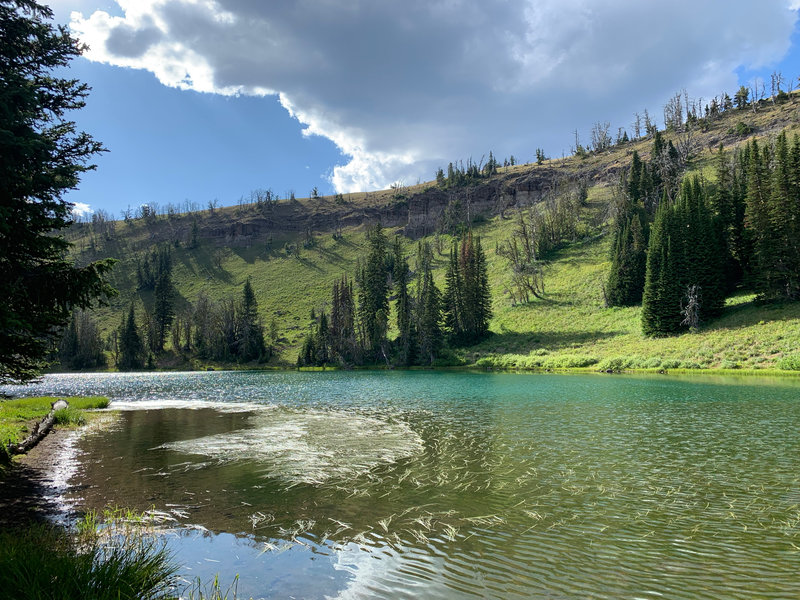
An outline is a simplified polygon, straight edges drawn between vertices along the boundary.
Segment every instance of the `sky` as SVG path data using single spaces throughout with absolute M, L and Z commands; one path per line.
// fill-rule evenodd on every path
M 571 154 L 577 129 L 581 144 L 588 145 L 593 124 L 609 122 L 613 136 L 621 126 L 631 133 L 635 113 L 646 110 L 661 124 L 664 103 L 682 89 L 703 102 L 761 77 L 769 91 L 769 75 L 777 70 L 797 88 L 800 74 L 800 0 L 673 0 L 668 3 L 633 0 L 266 0 L 51 0 L 56 22 L 65 24 L 90 49 L 71 63 L 70 74 L 93 87 L 86 106 L 71 117 L 108 148 L 68 198 L 84 216 L 100 209 L 114 216 L 147 203 L 205 206 L 212 201 L 229 206 L 256 189 L 270 189 L 281 196 L 359 192 L 434 179 L 436 169 L 458 160 L 516 157 L 518 162 L 532 162 L 538 147 L 552 158 Z

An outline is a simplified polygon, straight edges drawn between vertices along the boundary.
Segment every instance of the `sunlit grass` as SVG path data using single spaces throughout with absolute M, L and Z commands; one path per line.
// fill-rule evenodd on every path
M 4 455 L 4 449 L 9 445 L 21 442 L 30 432 L 31 425 L 39 421 L 49 413 L 53 403 L 59 398 L 51 397 L 28 398 L 5 400 L 0 400 L 0 455 Z M 85 410 L 106 408 L 109 404 L 108 398 L 102 397 L 76 397 L 67 399 L 70 408 L 57 411 L 56 418 L 56 423 L 60 425 L 85 423 Z
M 510 283 L 506 261 L 495 254 L 495 246 L 506 239 L 514 227 L 512 212 L 475 224 L 475 232 L 482 236 L 493 294 L 494 318 L 489 326 L 495 335 L 481 344 L 443 356 L 436 365 L 476 364 L 501 368 L 706 369 L 795 369 L 796 362 L 787 359 L 800 347 L 800 308 L 796 305 L 758 305 L 750 294 L 731 298 L 723 317 L 705 324 L 698 333 L 657 340 L 644 338 L 640 331 L 641 308 L 604 308 L 603 287 L 609 271 L 608 209 L 615 193 L 615 174 L 629 162 L 634 148 L 647 160 L 653 140 L 645 139 L 585 157 L 547 160 L 544 166 L 520 165 L 501 170 L 500 177 L 557 168 L 566 174 L 580 172 L 594 174 L 586 205 L 581 208 L 583 239 L 551 255 L 545 277 L 545 299 L 514 307 L 506 289 Z M 356 264 L 365 247 L 363 227 L 345 228 L 340 236 L 318 231 L 309 239 L 307 232 L 280 231 L 241 238 L 201 239 L 199 248 L 186 248 L 184 231 L 192 219 L 207 219 L 220 231 L 256 218 L 254 206 L 220 208 L 212 217 L 207 211 L 170 220 L 161 217 L 153 229 L 141 221 L 118 223 L 115 237 L 95 241 L 103 247 L 102 252 L 122 259 L 115 269 L 112 283 L 122 292 L 109 306 L 96 311 L 105 336 L 115 329 L 132 298 L 139 298 L 152 309 L 152 292 L 136 292 L 136 254 L 152 249 L 154 236 L 173 236 L 173 277 L 178 294 L 177 311 L 204 294 L 215 300 L 238 298 L 246 278 L 251 277 L 265 327 L 274 319 L 279 333 L 273 365 L 294 366 L 301 342 L 310 328 L 310 310 L 329 309 L 331 285 L 345 273 L 352 279 Z M 716 147 L 722 142 L 728 150 L 746 143 L 749 138 L 729 133 L 740 120 L 753 127 L 756 135 L 770 136 L 785 128 L 790 134 L 798 129 L 797 98 L 781 106 L 763 105 L 756 111 L 730 111 L 693 133 L 694 154 L 688 170 L 713 181 Z M 390 205 L 396 201 L 395 189 L 343 196 L 348 210 Z M 315 212 L 323 223 L 341 209 L 332 198 L 297 199 L 297 210 Z M 82 261 L 95 258 L 88 224 L 70 232 Z M 451 236 L 442 235 L 434 260 L 436 282 L 442 289 Z M 201 369 L 210 366 L 195 359 L 188 361 L 168 353 L 161 366 Z M 403 189 L 404 195 L 420 191 L 433 184 L 429 182 Z M 406 240 L 406 256 L 414 256 L 417 240 Z M 539 351 L 547 352 L 548 359 L 536 358 Z M 674 139 L 675 133 L 665 132 L 665 140 Z M 395 333 L 394 324 L 390 322 L 389 336 Z M 396 231 L 386 230 L 390 240 Z M 299 254 L 290 250 L 300 245 Z

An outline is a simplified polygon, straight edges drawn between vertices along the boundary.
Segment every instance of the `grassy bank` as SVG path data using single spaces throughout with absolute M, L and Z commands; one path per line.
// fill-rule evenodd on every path
M 0 458 L 5 457 L 5 449 L 8 445 L 20 443 L 30 432 L 33 426 L 44 418 L 50 412 L 52 404 L 59 398 L 51 397 L 33 397 L 0 401 Z M 86 422 L 86 410 L 105 408 L 110 404 L 108 398 L 102 397 L 75 397 L 66 399 L 70 406 L 56 413 L 56 425 L 79 425 Z M 0 470 L 3 462 L 0 459 Z

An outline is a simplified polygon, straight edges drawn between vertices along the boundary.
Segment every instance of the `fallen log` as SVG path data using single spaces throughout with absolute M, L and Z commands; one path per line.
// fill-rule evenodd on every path
M 8 455 L 11 456 L 25 453 L 32 448 L 48 434 L 52 427 L 55 421 L 55 414 L 57 411 L 69 407 L 68 401 L 61 399 L 51 404 L 51 409 L 47 416 L 34 426 L 33 430 L 23 441 L 16 445 L 12 444 L 8 446 Z

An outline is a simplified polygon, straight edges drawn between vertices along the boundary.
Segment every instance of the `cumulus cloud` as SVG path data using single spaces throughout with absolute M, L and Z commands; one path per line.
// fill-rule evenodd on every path
M 303 125 L 305 134 L 329 137 L 350 160 L 332 169 L 331 180 L 338 191 L 356 191 L 432 177 L 435 168 L 457 158 L 478 158 L 491 149 L 497 155 L 530 158 L 538 146 L 553 156 L 569 150 L 574 129 L 587 133 L 595 121 L 610 121 L 614 127 L 630 125 L 634 112 L 647 108 L 657 116 L 666 99 L 684 87 L 695 99 L 737 90 L 736 68 L 758 68 L 779 60 L 789 48 L 798 0 L 642 2 L 638 0 L 529 0 L 525 1 L 409 0 L 405 2 L 337 0 L 297 0 L 293 2 L 263 2 L 259 0 L 117 0 L 121 17 L 100 10 L 86 16 L 74 12 L 71 27 L 91 48 L 88 59 L 150 71 L 165 85 L 219 94 L 278 95 L 283 106 Z
M 73 217 L 80 219 L 91 215 L 94 211 L 89 204 L 81 202 L 74 202 L 71 210 Z

